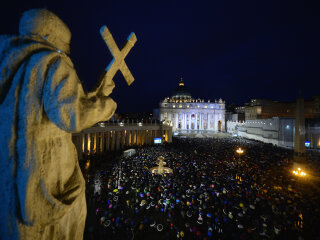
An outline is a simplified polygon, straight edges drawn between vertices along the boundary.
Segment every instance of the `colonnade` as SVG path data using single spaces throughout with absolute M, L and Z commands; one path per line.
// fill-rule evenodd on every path
M 152 145 L 154 142 L 154 138 L 161 138 L 165 142 L 172 142 L 172 128 L 165 127 L 165 129 L 158 127 L 155 129 L 122 129 L 117 128 L 113 129 L 102 127 L 93 127 L 88 129 L 87 129 L 80 133 L 73 134 L 73 141 L 76 147 L 79 157 L 82 155 L 101 154 L 110 151 L 120 150 L 129 147 L 148 145 Z

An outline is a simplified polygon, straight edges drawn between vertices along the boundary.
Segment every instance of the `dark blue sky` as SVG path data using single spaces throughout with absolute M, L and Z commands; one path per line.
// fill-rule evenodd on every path
M 182 1 L 172 0 L 152 1 L 148 0 L 130 1 L 118 0 L 106 1 L 5 1 L 1 4 L 0 15 L 0 34 L 16 34 L 18 30 L 18 21 L 23 11 L 32 8 L 46 7 L 54 12 L 67 23 L 72 33 L 71 56 L 80 79 L 83 83 L 85 90 L 90 90 L 95 84 L 98 78 L 111 59 L 111 55 L 99 33 L 101 25 L 107 25 L 112 33 L 118 45 L 122 47 L 131 31 L 136 33 L 138 41 L 127 57 L 126 62 L 136 80 L 130 87 L 126 86 L 121 73 L 117 74 L 115 78 L 116 87 L 112 96 L 118 103 L 118 112 L 150 111 L 158 106 L 159 101 L 170 95 L 177 85 L 181 75 L 194 97 L 214 100 L 220 98 L 226 100 L 227 104 L 233 102 L 241 104 L 253 98 L 265 98 L 282 101 L 294 101 L 300 88 L 304 97 L 309 98 L 320 93 L 320 10 L 317 4 L 305 1 L 263 1 L 243 0 L 227 1 L 217 0 L 203 1 Z

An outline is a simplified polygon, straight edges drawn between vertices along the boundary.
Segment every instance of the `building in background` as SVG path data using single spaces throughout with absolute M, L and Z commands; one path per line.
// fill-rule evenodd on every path
M 281 102 L 263 99 L 251 99 L 250 103 L 247 103 L 245 107 L 245 120 L 265 119 L 268 118 L 276 117 L 295 118 L 296 112 L 296 102 Z M 310 118 L 310 119 L 314 118 L 319 117 L 320 113 L 320 96 L 316 96 L 311 100 L 305 102 L 305 118 Z
M 254 99 L 244 106 L 245 116 L 245 122 L 232 119 L 226 120 L 226 126 L 227 132 L 235 136 L 258 140 L 267 143 L 271 143 L 283 147 L 293 148 L 294 144 L 295 128 L 296 102 L 279 102 L 268 100 Z M 305 147 L 313 149 L 320 149 L 320 112 L 319 101 L 320 97 L 316 96 L 311 100 L 305 101 L 305 134 Z
M 210 131 L 225 131 L 225 103 L 222 99 L 216 100 L 212 103 L 209 99 L 206 103 L 203 99 L 196 99 L 192 98 L 191 94 L 185 85 L 182 78 L 179 85 L 175 90 L 172 96 L 164 99 L 160 104 L 160 109 L 159 113 L 160 117 L 160 121 L 167 125 L 172 126 L 173 131 L 201 131 L 205 130 Z

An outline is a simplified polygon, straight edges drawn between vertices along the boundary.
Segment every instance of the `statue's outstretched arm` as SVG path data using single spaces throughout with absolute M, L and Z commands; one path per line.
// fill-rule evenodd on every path
M 98 87 L 96 91 L 86 94 L 83 90 L 81 83 L 73 67 L 64 60 L 65 57 L 61 56 L 54 61 L 49 68 L 43 91 L 43 101 L 44 109 L 50 120 L 62 129 L 68 132 L 78 132 L 93 125 L 98 122 L 108 120 L 114 113 L 116 109 L 116 104 L 107 94 L 111 92 L 114 87 L 112 79 L 101 82 L 105 85 Z M 105 90 L 109 88 L 109 92 Z

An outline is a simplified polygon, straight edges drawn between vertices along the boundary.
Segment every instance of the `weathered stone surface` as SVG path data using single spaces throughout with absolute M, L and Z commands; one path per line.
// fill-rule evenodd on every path
M 1 133 L 0 144 L 0 202 L 1 206 L 0 215 L 0 239 L 82 239 L 86 215 L 85 190 L 85 183 L 78 164 L 76 150 L 71 139 L 71 133 L 80 131 L 98 122 L 109 119 L 113 114 L 116 108 L 116 104 L 109 96 L 115 86 L 112 80 L 113 75 L 105 75 L 97 89 L 90 93 L 85 93 L 68 56 L 71 34 L 67 26 L 56 15 L 45 9 L 34 9 L 24 13 L 20 21 L 19 36 L 1 36 L 0 41 L 0 129 Z

